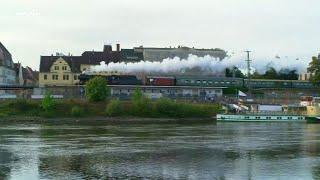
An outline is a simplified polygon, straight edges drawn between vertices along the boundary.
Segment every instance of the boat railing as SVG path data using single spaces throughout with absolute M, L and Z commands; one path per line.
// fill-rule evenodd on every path
M 233 114 L 238 115 L 249 115 L 266 116 L 275 116 L 280 115 L 278 116 L 282 115 L 283 117 L 283 115 L 292 116 L 303 116 L 307 115 L 305 113 L 301 113 L 287 112 L 275 112 L 269 111 L 271 112 L 267 111 L 248 111 L 244 112 L 238 112 Z

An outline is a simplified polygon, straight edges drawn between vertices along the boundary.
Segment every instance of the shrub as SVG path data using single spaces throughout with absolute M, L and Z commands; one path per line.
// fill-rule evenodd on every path
M 118 116 L 123 115 L 124 112 L 123 107 L 120 101 L 115 99 L 116 100 L 111 100 L 107 106 L 106 109 L 106 114 L 109 116 Z
M 75 117 L 80 117 L 84 115 L 84 111 L 82 107 L 77 106 L 73 106 L 71 110 L 71 115 Z
M 52 96 L 51 97 L 51 93 L 46 93 L 44 98 L 41 102 L 41 107 L 44 111 L 48 112 L 53 110 L 54 109 L 56 104 Z
M 88 101 L 96 102 L 103 101 L 108 97 L 109 93 L 109 88 L 107 87 L 107 83 L 105 79 L 105 78 L 98 76 L 90 80 L 86 83 L 86 97 L 90 100 Z
M 167 117 L 173 117 L 177 116 L 177 110 L 178 106 L 176 102 L 175 104 L 172 100 L 165 98 L 158 100 L 155 104 L 155 108 L 159 115 Z
M 134 93 L 132 100 L 132 106 L 131 111 L 132 115 L 139 116 L 152 116 L 153 112 L 153 106 L 150 100 L 147 98 L 143 96 L 141 89 L 137 88 Z

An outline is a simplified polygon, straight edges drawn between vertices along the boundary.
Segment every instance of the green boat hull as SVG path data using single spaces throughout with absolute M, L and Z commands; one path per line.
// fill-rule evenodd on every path
M 308 124 L 309 123 L 320 123 L 320 117 L 308 116 L 305 117 L 305 118 Z

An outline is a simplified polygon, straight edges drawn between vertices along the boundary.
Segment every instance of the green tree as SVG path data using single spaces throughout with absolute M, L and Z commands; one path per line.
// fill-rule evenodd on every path
M 108 97 L 110 93 L 109 94 L 109 89 L 106 82 L 105 78 L 101 77 L 102 76 L 97 76 L 90 80 L 86 83 L 86 97 L 90 100 L 88 101 L 96 102 L 103 101 Z
M 264 76 L 265 79 L 277 79 L 278 77 L 277 71 L 274 69 L 276 68 L 270 67 L 269 68 L 265 73 Z
M 42 109 L 46 112 L 50 112 L 51 111 L 55 108 L 56 104 L 56 103 L 53 98 L 50 92 L 47 92 L 45 95 L 44 99 L 42 100 L 40 105 Z
M 308 72 L 313 74 L 313 75 L 310 79 L 310 81 L 314 84 L 319 84 L 320 78 L 320 62 L 318 58 L 316 57 L 312 57 L 312 61 L 309 63 Z
M 225 71 L 225 76 L 228 77 L 232 77 L 243 78 L 245 77 L 243 73 L 235 66 L 231 67 L 233 68 L 226 68 Z

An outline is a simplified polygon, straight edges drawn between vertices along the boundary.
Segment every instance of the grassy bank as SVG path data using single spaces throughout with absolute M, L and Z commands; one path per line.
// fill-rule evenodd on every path
M 37 101 L 21 99 L 6 101 L 1 101 L 0 106 L 0 118 L 19 117 L 34 117 L 57 118 L 81 117 L 85 118 L 90 117 L 132 117 L 155 118 L 208 118 L 214 116 L 222 108 L 216 104 L 196 104 L 188 102 L 177 102 L 167 99 L 161 99 L 156 101 L 152 101 L 148 99 L 143 98 L 130 101 L 109 100 L 107 101 L 97 103 L 77 100 L 49 100 Z

